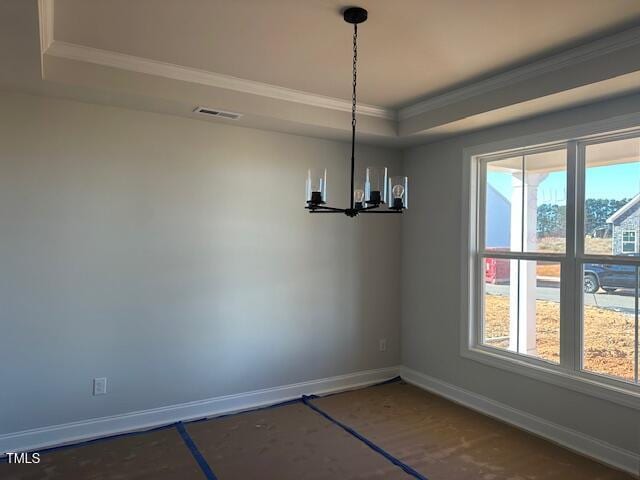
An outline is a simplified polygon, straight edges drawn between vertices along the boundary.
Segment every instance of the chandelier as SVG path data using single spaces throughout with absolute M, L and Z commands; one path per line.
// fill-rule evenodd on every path
M 338 208 L 327 206 L 327 170 L 320 168 L 309 168 L 306 183 L 306 208 L 312 213 L 343 213 L 350 217 L 354 217 L 362 213 L 401 213 L 407 208 L 408 188 L 408 180 L 406 176 L 395 176 L 387 178 L 387 167 L 370 166 L 366 168 L 364 185 L 355 185 L 355 155 L 356 117 L 357 57 L 357 29 L 359 24 L 367 20 L 368 13 L 365 9 L 357 7 L 346 8 L 342 15 L 347 23 L 353 24 L 353 55 L 352 106 L 351 171 L 350 202 L 349 208 Z M 388 209 L 380 209 L 386 202 Z

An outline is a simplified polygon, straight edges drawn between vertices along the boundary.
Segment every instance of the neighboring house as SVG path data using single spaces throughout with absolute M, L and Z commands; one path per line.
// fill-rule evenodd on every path
M 614 255 L 633 253 L 640 253 L 639 247 L 640 233 L 640 193 L 612 215 L 606 222 L 612 224 L 613 252 Z
M 492 213 L 487 216 L 486 231 L 486 245 L 487 249 L 498 249 L 502 250 L 509 249 L 510 245 L 511 202 L 496 189 L 489 184 L 487 188 L 486 204 L 487 211 Z M 508 282 L 510 277 L 509 260 L 487 258 L 485 261 L 485 276 L 486 282 L 494 284 Z
M 489 183 L 487 190 L 486 204 L 487 211 L 492 213 L 487 216 L 486 233 L 486 247 L 489 249 L 502 249 L 509 248 L 511 243 L 510 235 L 511 207 L 511 202 Z

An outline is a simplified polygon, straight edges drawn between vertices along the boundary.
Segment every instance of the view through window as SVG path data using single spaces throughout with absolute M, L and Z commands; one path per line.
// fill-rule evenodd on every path
M 605 141 L 586 145 L 583 151 L 585 169 L 584 228 L 585 239 L 584 246 L 586 254 L 619 257 L 634 263 L 622 264 L 594 260 L 583 263 L 584 283 L 583 308 L 583 366 L 585 370 L 638 383 L 637 360 L 637 327 L 638 267 L 635 261 L 638 257 L 638 246 L 636 240 L 639 233 L 640 219 L 640 138 L 628 138 L 623 140 Z
M 482 267 L 478 277 L 479 325 L 478 345 L 509 355 L 514 354 L 579 374 L 598 375 L 613 380 L 638 384 L 638 293 L 640 289 L 640 137 L 626 134 L 539 148 L 530 147 L 514 152 L 482 156 L 479 160 L 479 235 L 477 250 Z

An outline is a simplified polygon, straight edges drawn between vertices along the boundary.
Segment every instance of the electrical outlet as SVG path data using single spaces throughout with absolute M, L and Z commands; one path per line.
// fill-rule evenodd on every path
M 98 378 L 94 378 L 93 381 L 93 394 L 94 396 L 99 395 L 103 395 L 107 393 L 107 378 L 105 377 L 102 377 Z
M 385 338 L 381 339 L 379 339 L 379 351 L 382 352 L 386 352 L 387 348 L 387 339 Z

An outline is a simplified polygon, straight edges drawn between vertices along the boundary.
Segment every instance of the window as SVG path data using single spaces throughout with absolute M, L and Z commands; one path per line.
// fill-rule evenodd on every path
M 622 253 L 637 253 L 636 233 L 637 232 L 628 230 L 622 233 Z
M 463 349 L 482 361 L 510 362 L 520 369 L 529 367 L 589 383 L 639 394 L 639 324 L 640 259 L 636 234 L 640 228 L 640 133 L 623 133 L 574 140 L 538 147 L 525 147 L 503 153 L 473 155 L 472 182 L 470 246 L 472 255 L 469 265 L 471 302 Z

